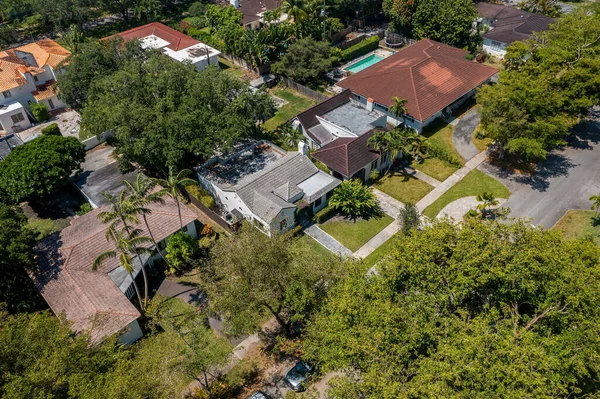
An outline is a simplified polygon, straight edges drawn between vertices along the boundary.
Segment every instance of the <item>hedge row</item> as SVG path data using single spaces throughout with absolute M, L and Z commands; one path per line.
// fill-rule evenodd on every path
M 337 211 L 337 210 L 329 206 L 328 206 L 314 214 L 313 219 L 315 223 L 320 224 L 324 222 L 334 215 Z
M 342 52 L 344 61 L 349 61 L 365 54 L 378 48 L 381 39 L 376 35 L 348 48 Z
M 459 159 L 458 159 L 444 147 L 435 141 L 431 142 L 428 140 L 427 145 L 428 143 L 427 150 L 428 155 L 433 156 L 454 166 L 459 167 L 462 165 Z

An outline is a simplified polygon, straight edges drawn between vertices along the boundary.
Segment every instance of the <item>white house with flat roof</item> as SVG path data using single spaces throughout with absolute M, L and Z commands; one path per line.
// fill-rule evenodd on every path
M 296 226 L 296 210 L 310 206 L 314 213 L 326 206 L 331 192 L 341 181 L 318 169 L 306 155 L 306 147 L 302 141 L 299 147 L 299 152 L 288 152 L 266 141 L 259 141 L 252 144 L 226 157 L 218 156 L 210 160 L 196 170 L 199 182 L 214 198 L 222 213 L 224 219 L 230 223 L 235 223 L 245 219 L 250 221 L 268 235 L 283 233 Z
M 22 104 L 18 102 L 16 102 L 6 105 L 0 105 L 0 131 L 4 131 L 5 134 L 18 133 L 28 128 L 32 125 Z

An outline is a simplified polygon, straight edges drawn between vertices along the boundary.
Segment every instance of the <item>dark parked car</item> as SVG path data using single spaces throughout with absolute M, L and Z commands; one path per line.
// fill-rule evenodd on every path
M 310 377 L 314 370 L 314 366 L 309 365 L 302 361 L 298 361 L 294 367 L 288 371 L 284 379 L 287 385 L 293 390 L 299 392 L 306 390 L 306 380 Z
M 271 399 L 269 396 L 261 391 L 258 391 L 254 393 L 247 399 Z

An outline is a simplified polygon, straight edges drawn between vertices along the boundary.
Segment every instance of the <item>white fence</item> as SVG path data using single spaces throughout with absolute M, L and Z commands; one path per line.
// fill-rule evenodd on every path
M 94 136 L 85 140 L 82 141 L 82 145 L 83 144 L 86 151 L 88 151 L 103 143 L 110 137 L 114 136 L 114 132 L 105 132 L 98 136 Z

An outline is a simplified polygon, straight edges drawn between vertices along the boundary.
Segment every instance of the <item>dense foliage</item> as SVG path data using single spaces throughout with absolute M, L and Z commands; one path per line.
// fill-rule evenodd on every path
M 510 224 L 471 222 L 460 226 L 444 221 L 400 237 L 388 258 L 377 266 L 377 273 L 368 277 L 360 269 L 334 289 L 327 304 L 308 328 L 305 350 L 324 370 L 337 369 L 356 370 L 357 376 L 352 374 L 336 387 L 336 398 L 461 397 L 582 397 L 598 391 L 600 340 L 597 333 L 600 320 L 600 250 L 590 241 L 564 242 L 557 234 L 534 228 L 525 223 Z
M 293 323 L 305 321 L 320 305 L 324 299 L 328 287 L 340 278 L 340 267 L 334 263 L 335 257 L 325 258 L 314 251 L 302 241 L 285 235 L 277 236 L 270 239 L 262 232 L 250 225 L 245 225 L 235 237 L 219 239 L 211 251 L 212 263 L 207 276 L 209 281 L 207 288 L 212 308 L 224 317 L 231 331 L 235 335 L 245 332 L 251 333 L 259 330 L 266 316 L 275 318 L 286 335 L 291 336 Z
M 180 170 L 199 161 L 204 156 L 211 156 L 218 148 L 227 148 L 235 141 L 260 134 L 256 122 L 263 120 L 272 113 L 272 101 L 266 92 L 252 92 L 248 85 L 215 67 L 199 72 L 192 65 L 180 63 L 153 51 L 143 52 L 137 43 L 128 43 L 124 51 L 120 51 L 117 41 L 84 48 L 70 60 L 66 73 L 60 77 L 59 85 L 66 101 L 72 100 L 82 108 L 82 126 L 89 133 L 100 134 L 106 131 L 114 131 L 116 152 L 127 162 L 136 162 L 154 174 L 167 175 L 170 168 Z
M 495 140 L 509 153 L 531 161 L 545 158 L 547 150 L 563 144 L 571 128 L 578 123 L 579 119 L 587 114 L 589 107 L 600 102 L 600 19 L 600 13 L 579 10 L 560 19 L 549 31 L 537 34 L 527 43 L 517 43 L 508 49 L 506 70 L 501 72 L 498 85 L 483 87 L 476 98 L 481 105 L 482 126 L 487 136 Z
M 304 84 L 320 81 L 324 79 L 324 74 L 330 70 L 332 66 L 331 47 L 325 42 L 318 42 L 310 38 L 306 38 L 299 40 L 291 45 L 286 53 L 279 62 L 273 64 L 272 71 L 286 76 L 299 83 Z
M 366 218 L 378 215 L 381 211 L 376 197 L 372 189 L 361 182 L 360 179 L 352 179 L 344 181 L 334 190 L 329 202 L 329 207 L 334 209 L 353 219 L 360 217 Z
M 0 200 L 7 202 L 17 203 L 34 196 L 39 197 L 49 194 L 62 185 L 66 184 L 72 173 L 78 170 L 85 157 L 85 150 L 77 138 L 47 135 L 43 136 L 15 148 L 4 161 L 0 162 Z
M 342 56 L 345 61 L 349 61 L 375 50 L 379 47 L 379 43 L 381 39 L 377 36 L 373 36 L 342 51 Z
M 42 301 L 32 281 L 25 271 L 35 265 L 33 247 L 35 240 L 35 234 L 27 225 L 27 219 L 20 208 L 10 206 L 0 203 L 0 306 L 4 304 L 11 313 L 30 310 L 40 305 Z

